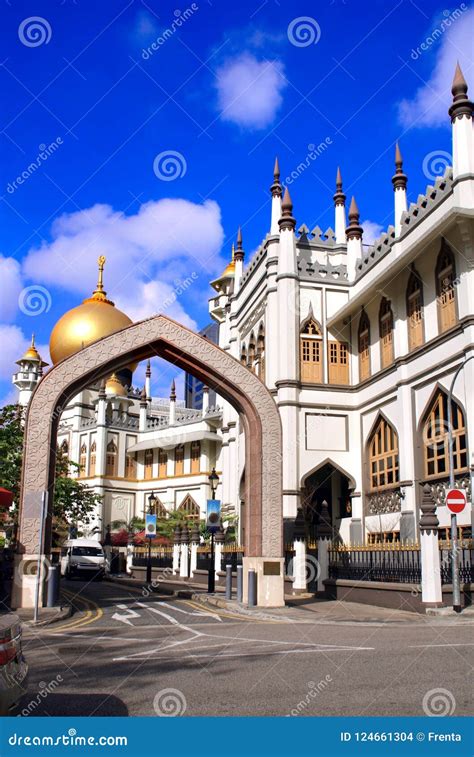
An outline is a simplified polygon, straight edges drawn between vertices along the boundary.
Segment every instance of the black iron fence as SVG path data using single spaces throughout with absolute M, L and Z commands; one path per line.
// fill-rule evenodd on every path
M 225 572 L 227 564 L 232 566 L 232 571 L 236 573 L 237 567 L 243 564 L 243 560 L 244 552 L 243 547 L 231 545 L 225 545 L 222 552 L 221 559 L 221 570 Z
M 152 567 L 165 568 L 173 566 L 173 552 L 172 548 L 152 548 L 151 553 L 151 563 Z M 132 555 L 132 564 L 137 567 L 146 567 L 148 560 L 148 548 L 134 548 Z
M 472 540 L 461 540 L 458 544 L 458 554 L 459 576 L 461 584 L 469 584 L 474 582 L 474 552 Z M 448 540 L 439 542 L 440 553 L 441 580 L 442 584 L 452 584 L 452 559 L 451 544 Z
M 361 581 L 376 581 L 394 583 L 412 583 L 419 584 L 421 580 L 421 566 L 420 549 L 418 545 L 408 545 L 396 543 L 382 545 L 368 545 L 357 547 L 341 545 L 329 547 L 329 578 L 338 579 L 347 579 Z
M 212 564 L 211 553 L 210 547 L 199 547 L 197 551 L 197 557 L 196 568 L 199 570 L 204 570 L 208 571 L 212 568 Z

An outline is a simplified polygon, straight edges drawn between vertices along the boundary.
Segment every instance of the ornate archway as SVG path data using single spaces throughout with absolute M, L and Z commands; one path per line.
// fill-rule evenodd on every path
M 62 411 L 73 396 L 94 382 L 133 363 L 158 355 L 193 375 L 207 385 L 211 385 L 239 411 L 246 441 L 246 509 L 246 553 L 244 569 L 255 568 L 259 574 L 258 603 L 267 606 L 283 604 L 282 533 L 281 426 L 279 412 L 271 394 L 257 377 L 237 360 L 211 342 L 163 315 L 158 315 L 125 328 L 88 346 L 57 364 L 41 380 L 30 401 L 26 420 L 19 525 L 19 550 L 13 600 L 14 607 L 33 606 L 35 577 L 30 575 L 32 563 L 49 549 L 51 534 L 51 513 L 48 514 L 43 545 L 39 540 L 41 503 L 45 491 L 51 503 L 53 495 L 57 428 Z M 268 566 L 269 560 L 280 564 L 280 571 Z

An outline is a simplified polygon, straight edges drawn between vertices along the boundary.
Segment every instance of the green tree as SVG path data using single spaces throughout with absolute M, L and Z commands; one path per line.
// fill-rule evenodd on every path
M 79 523 L 86 525 L 91 523 L 93 514 L 102 500 L 101 496 L 95 493 L 92 489 L 72 475 L 79 472 L 80 466 L 71 460 L 58 449 L 56 464 L 56 478 L 53 508 L 53 529 L 59 539 L 68 534 L 69 526 Z M 14 509 L 11 516 L 13 522 L 17 523 L 18 507 L 20 491 L 24 433 L 24 409 L 19 405 L 8 405 L 0 410 L 0 485 L 13 493 Z

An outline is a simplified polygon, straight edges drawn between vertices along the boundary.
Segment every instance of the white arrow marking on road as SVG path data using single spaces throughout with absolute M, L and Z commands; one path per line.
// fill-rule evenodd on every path
M 175 606 L 164 601 L 160 601 L 160 605 L 168 607 L 176 611 L 189 615 L 210 617 L 216 619 L 220 622 L 223 622 L 221 617 L 217 614 L 212 613 L 208 612 L 194 611 L 193 612 L 187 611 L 182 608 Z
M 191 633 L 195 636 L 202 636 L 203 634 L 199 632 L 194 629 L 184 625 L 180 623 L 177 619 L 172 616 L 146 604 L 140 602 L 136 602 L 136 606 L 137 605 L 157 614 L 163 617 L 173 624 L 178 626 L 178 627 Z
M 114 613 L 111 618 L 121 622 L 133 626 L 130 619 L 135 617 L 139 618 L 140 614 L 131 609 L 124 604 L 117 604 L 116 606 L 120 609 L 126 611 L 126 614 L 122 613 Z

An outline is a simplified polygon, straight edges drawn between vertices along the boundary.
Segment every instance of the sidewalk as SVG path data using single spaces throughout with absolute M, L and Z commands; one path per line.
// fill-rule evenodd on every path
M 35 623 L 33 619 L 34 613 L 34 608 L 19 608 L 15 610 L 11 610 L 11 613 L 19 617 L 23 626 L 28 627 L 40 627 L 49 625 L 53 623 L 61 621 L 68 618 L 72 615 L 72 606 L 68 604 L 61 607 L 45 608 L 39 608 L 38 615 L 38 619 Z
M 212 607 L 245 617 L 273 622 L 289 622 L 327 624 L 406 624 L 434 623 L 438 625 L 465 624 L 473 622 L 474 609 L 470 608 L 459 614 L 449 612 L 449 608 L 443 608 L 443 612 L 428 616 L 401 609 L 392 609 L 358 603 L 325 599 L 306 595 L 302 597 L 286 596 L 286 606 L 282 608 L 250 608 L 233 600 L 225 600 L 225 586 L 216 586 L 216 592 L 210 596 L 202 583 L 190 583 L 186 581 L 168 579 L 164 581 L 156 581 L 152 591 L 173 595 L 179 598 L 191 599 L 207 607 Z M 117 584 L 133 586 L 148 591 L 148 587 L 141 580 L 123 576 L 110 577 L 106 579 Z

